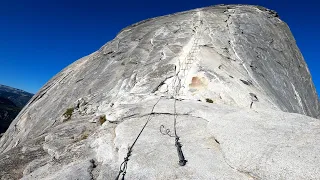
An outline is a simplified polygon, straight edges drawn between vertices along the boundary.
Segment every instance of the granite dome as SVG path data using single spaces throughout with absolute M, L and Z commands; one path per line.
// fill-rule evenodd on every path
M 126 179 L 316 179 L 320 177 L 319 159 L 320 141 L 319 99 L 306 64 L 287 25 L 281 20 L 276 12 L 259 6 L 237 5 L 217 5 L 150 19 L 125 28 L 112 40 L 95 52 L 74 62 L 51 79 L 29 102 L 12 123 L 0 141 L 0 179 L 115 179 L 128 149 L 138 134 L 148 117 L 152 118 L 142 133 L 134 147 L 127 168 Z M 178 159 L 174 139 L 160 133 L 158 128 L 162 125 L 172 130 L 173 118 L 177 115 L 177 131 L 188 163 L 182 167 L 177 164 Z M 63 117 L 67 109 L 72 109 L 71 119 Z

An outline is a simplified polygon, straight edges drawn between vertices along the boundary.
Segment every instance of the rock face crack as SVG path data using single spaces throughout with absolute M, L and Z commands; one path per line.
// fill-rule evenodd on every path
M 249 171 L 240 170 L 231 165 L 230 161 L 229 163 L 224 152 L 221 147 L 221 145 L 219 141 L 214 137 L 214 139 L 217 144 L 219 148 L 219 150 L 222 156 L 225 163 L 232 169 L 240 173 L 245 175 L 254 180 L 258 180 L 261 179 L 261 178 L 257 176 L 252 174 L 253 173 L 247 172 Z
M 185 113 L 181 114 L 177 113 L 178 114 L 170 113 L 160 113 L 154 112 L 152 113 L 148 113 L 140 115 L 139 114 L 135 114 L 121 118 L 121 120 L 123 120 L 131 118 L 141 118 L 151 115 L 173 115 L 184 116 L 188 116 L 191 114 Z
M 94 159 L 91 159 L 90 162 L 91 163 L 88 169 L 91 179 L 92 180 L 96 180 L 95 176 L 93 172 L 94 170 L 97 166 L 95 163 L 96 163 Z
M 151 93 L 155 93 L 155 92 L 159 91 L 160 88 L 164 85 L 165 85 L 165 81 L 166 81 L 171 78 L 175 76 L 169 76 L 167 77 L 159 83 L 159 85 L 153 89 Z

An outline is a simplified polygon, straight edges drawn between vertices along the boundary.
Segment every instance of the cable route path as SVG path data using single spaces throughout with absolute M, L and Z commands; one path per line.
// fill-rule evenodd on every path
M 196 55 L 199 51 L 199 44 L 201 28 L 202 27 L 201 12 L 197 11 L 198 18 L 197 22 L 199 25 L 194 27 L 196 32 L 192 38 L 192 45 L 190 50 L 185 58 L 182 62 L 179 59 L 179 69 L 176 69 L 176 73 L 172 84 L 174 90 L 172 95 L 168 97 L 173 97 L 174 99 L 173 109 L 174 113 L 173 122 L 173 133 L 163 125 L 160 126 L 160 133 L 167 136 L 175 138 L 175 145 L 177 150 L 179 162 L 177 163 L 181 166 L 185 166 L 187 162 L 184 156 L 182 149 L 182 145 L 179 140 L 181 140 L 177 133 L 177 129 L 176 125 L 178 116 L 176 107 L 178 96 L 181 95 L 180 91 L 182 87 L 186 88 L 186 80 L 190 70 L 192 66 L 196 60 Z M 157 104 L 158 104 L 162 97 L 161 96 L 153 106 L 149 115 L 145 123 L 136 138 L 132 144 L 129 148 L 126 156 L 121 164 L 119 168 L 119 172 L 115 180 L 124 180 L 125 176 L 127 172 L 127 166 L 129 159 L 132 154 L 134 145 L 135 145 L 145 128 L 152 118 L 153 113 L 154 115 L 154 110 Z M 169 91 L 168 93 L 167 95 L 169 95 Z

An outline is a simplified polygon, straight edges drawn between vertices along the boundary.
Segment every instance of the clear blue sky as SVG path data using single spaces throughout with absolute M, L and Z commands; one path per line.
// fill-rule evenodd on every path
M 299 47 L 302 52 L 310 70 L 314 81 L 320 93 L 320 73 L 319 69 L 320 65 L 319 56 L 320 29 L 319 4 L 316 0 L 306 0 L 297 2 L 286 0 L 281 1 L 269 0 L 262 1 L 254 0 L 194 0 L 161 0 L 157 1 L 149 0 L 106 0 L 102 1 L 98 0 L 40 0 L 7 0 L 2 0 L 0 6 L 0 83 L 25 90 L 34 93 L 42 86 L 53 76 L 65 67 L 79 58 L 89 54 L 95 51 L 108 41 L 113 39 L 118 32 L 123 28 L 131 24 L 144 19 L 191 9 L 218 4 L 258 4 L 277 11 L 282 19 L 289 24 Z

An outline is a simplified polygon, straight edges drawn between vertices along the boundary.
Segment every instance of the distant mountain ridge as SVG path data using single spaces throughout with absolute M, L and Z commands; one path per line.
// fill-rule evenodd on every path
M 4 105 L 8 105 L 12 106 L 17 107 L 13 102 L 6 98 L 0 97 L 0 106 Z
M 22 108 L 23 107 L 24 107 L 31 98 L 33 95 L 33 94 L 22 90 L 11 87 L 5 85 L 1 85 L 0 83 L 0 97 L 6 98 L 12 101 L 17 106 Z
M 12 121 L 18 114 L 31 98 L 33 94 L 26 92 L 22 90 L 3 85 L 0 84 L 0 133 L 2 133 L 6 131 Z

